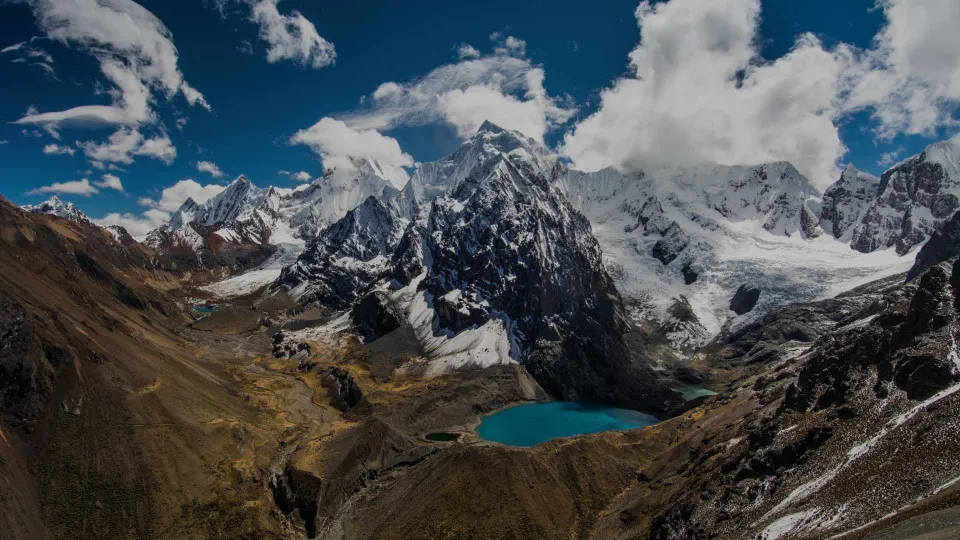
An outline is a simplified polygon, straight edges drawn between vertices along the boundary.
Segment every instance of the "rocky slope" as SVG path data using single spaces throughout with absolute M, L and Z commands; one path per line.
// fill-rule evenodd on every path
M 177 334 L 187 320 L 174 299 L 161 290 L 177 287 L 175 277 L 152 266 L 149 251 L 116 243 L 101 227 L 45 215 L 25 213 L 0 198 L 0 501 L 0 535 L 4 538 L 150 538 L 166 536 L 197 539 L 211 535 L 279 534 L 279 527 L 268 520 L 274 506 L 267 490 L 257 483 L 235 486 L 230 477 L 267 466 L 274 457 L 277 433 L 269 419 L 241 397 L 242 387 L 226 365 L 210 361 L 193 342 Z

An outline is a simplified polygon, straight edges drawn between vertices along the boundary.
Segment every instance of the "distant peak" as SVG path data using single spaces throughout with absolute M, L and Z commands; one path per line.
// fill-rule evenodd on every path
M 846 167 L 844 171 L 844 174 L 854 174 L 859 173 L 859 170 L 851 163 L 846 166 Z
M 488 120 L 485 120 L 478 129 L 478 133 L 488 132 L 491 133 L 500 133 L 504 131 L 504 129 Z
M 52 195 L 47 201 L 47 202 L 57 206 L 64 205 L 63 201 L 60 199 L 55 195 Z
M 236 179 L 231 182 L 231 185 L 238 184 L 251 184 L 250 180 L 242 174 L 236 178 Z

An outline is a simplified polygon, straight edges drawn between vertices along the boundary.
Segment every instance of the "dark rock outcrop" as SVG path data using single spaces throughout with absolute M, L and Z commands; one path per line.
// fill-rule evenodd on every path
M 746 284 L 739 287 L 730 302 L 730 309 L 738 315 L 742 315 L 751 311 L 757 303 L 761 294 L 761 289 L 753 285 Z
M 692 263 L 687 262 L 681 269 L 684 279 L 684 283 L 688 285 L 695 283 L 699 277 L 699 272 L 693 267 Z
M 912 295 L 909 302 L 900 302 L 891 306 L 874 319 L 871 323 L 844 333 L 835 338 L 819 342 L 817 349 L 801 370 L 796 384 L 788 389 L 784 404 L 787 409 L 799 411 L 818 410 L 845 404 L 856 389 L 869 383 L 872 366 L 878 379 L 873 390 L 881 397 L 887 392 L 886 383 L 891 382 L 906 393 L 910 400 L 922 400 L 955 383 L 960 377 L 952 358 L 955 353 L 951 349 L 957 314 L 953 306 L 954 296 L 947 273 L 941 267 L 933 267 L 921 277 Z
M 918 276 L 927 269 L 938 264 L 956 259 L 960 253 L 960 212 L 953 215 L 940 229 L 935 232 L 917 254 L 914 265 L 907 274 L 907 279 L 911 280 Z
M 363 400 L 363 393 L 350 372 L 342 368 L 336 366 L 329 369 L 321 380 L 323 386 L 327 389 L 333 403 L 339 410 L 344 411 L 354 408 Z
M 374 292 L 366 296 L 351 308 L 351 318 L 356 332 L 364 338 L 365 342 L 372 342 L 398 328 L 403 324 L 404 316 L 391 303 L 387 296 L 379 292 Z
M 666 265 L 676 259 L 680 254 L 690 243 L 690 237 L 673 221 L 669 228 L 663 233 L 663 237 L 656 242 L 652 249 L 652 255 Z

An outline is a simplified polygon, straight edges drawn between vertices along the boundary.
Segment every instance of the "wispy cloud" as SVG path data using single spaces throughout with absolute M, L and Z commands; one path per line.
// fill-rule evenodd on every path
M 73 147 L 63 146 L 56 144 L 47 144 L 42 150 L 43 153 L 47 155 L 68 155 L 73 156 L 76 151 Z
M 217 164 L 211 161 L 200 161 L 195 164 L 196 168 L 199 172 L 204 172 L 209 174 L 213 177 L 218 179 L 224 177 L 225 173 L 219 168 Z
M 280 0 L 210 0 L 206 3 L 213 6 L 224 16 L 228 15 L 229 7 L 235 5 L 249 10 L 249 19 L 259 27 L 259 38 L 267 44 L 267 61 L 271 63 L 289 61 L 301 66 L 318 69 L 333 65 L 337 55 L 333 44 L 321 36 L 312 22 L 295 9 L 287 13 L 281 13 L 277 6 Z M 242 40 L 237 49 L 245 54 L 253 54 L 252 44 Z
M 312 177 L 308 172 L 304 171 L 294 172 L 283 170 L 279 170 L 278 173 L 289 177 L 301 183 L 311 181 Z
M 53 66 L 55 62 L 50 54 L 35 43 L 43 39 L 41 36 L 34 36 L 28 40 L 11 45 L 0 49 L 0 54 L 11 58 L 11 63 L 16 63 L 25 64 L 40 69 L 45 75 L 53 80 L 59 81 Z
M 31 8 L 39 26 L 48 38 L 92 55 L 99 61 L 101 73 L 112 84 L 110 105 L 84 105 L 61 111 L 29 114 L 16 121 L 23 124 L 119 124 L 130 125 L 154 122 L 156 118 L 152 108 L 154 90 L 169 100 L 177 94 L 183 95 L 189 105 L 198 105 L 209 108 L 202 94 L 187 83 L 178 67 L 178 53 L 169 30 L 156 16 L 131 0 L 112 0 L 108 2 L 92 0 L 24 0 Z
M 102 181 L 96 182 L 96 187 L 115 190 L 121 192 L 125 192 L 121 179 L 115 175 L 107 173 L 102 175 L 101 180 Z
M 28 195 L 37 195 L 51 193 L 55 193 L 79 195 L 88 197 L 99 193 L 98 189 L 92 185 L 88 179 L 84 178 L 80 180 L 57 183 L 39 187 L 29 191 Z

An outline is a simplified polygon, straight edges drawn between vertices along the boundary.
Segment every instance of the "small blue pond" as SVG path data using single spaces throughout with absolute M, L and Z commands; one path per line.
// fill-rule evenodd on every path
M 484 439 L 512 446 L 530 447 L 551 439 L 594 433 L 611 430 L 623 431 L 657 424 L 658 420 L 653 416 L 635 411 L 599 405 L 565 402 L 549 402 L 517 405 L 497 412 L 484 418 L 477 429 L 478 435 Z
M 214 306 L 204 305 L 200 305 L 198 306 L 194 306 L 193 309 L 198 312 L 201 313 L 207 314 L 212 313 L 216 310 Z
M 691 400 L 703 396 L 709 396 L 716 395 L 717 392 L 704 388 L 695 386 L 681 386 L 673 389 L 682 395 L 685 400 Z

